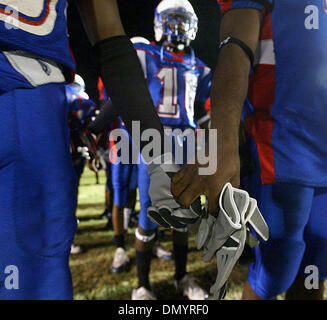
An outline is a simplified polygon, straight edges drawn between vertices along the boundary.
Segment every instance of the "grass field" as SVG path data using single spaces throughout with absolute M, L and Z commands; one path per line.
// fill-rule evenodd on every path
M 137 287 L 137 275 L 135 263 L 134 236 L 135 229 L 129 229 L 126 239 L 126 247 L 132 262 L 130 271 L 119 274 L 111 274 L 110 269 L 115 249 L 112 241 L 113 231 L 105 229 L 106 221 L 99 218 L 104 209 L 104 193 L 105 175 L 103 170 L 100 174 L 98 186 L 96 182 L 95 175 L 86 168 L 82 177 L 79 192 L 77 216 L 80 221 L 74 243 L 84 246 L 85 252 L 70 257 L 70 265 L 72 273 L 74 289 L 74 298 L 78 300 L 121 300 L 130 299 L 132 289 Z M 173 285 L 174 261 L 165 261 L 154 258 L 151 265 L 150 279 L 154 293 L 162 300 L 173 300 L 184 299 L 182 295 L 176 291 Z M 214 261 L 209 264 L 201 261 L 201 252 L 197 251 L 194 239 L 195 235 L 191 235 L 189 244 L 188 267 L 188 272 L 192 272 L 200 281 L 203 287 L 208 290 L 215 280 L 217 269 Z M 231 300 L 240 299 L 243 285 L 247 275 L 247 266 L 237 264 L 232 273 L 229 284 L 229 288 L 226 299 Z M 162 245 L 168 249 L 172 250 L 171 231 L 165 231 L 161 241 Z M 283 299 L 282 295 L 277 299 Z M 139 202 L 136 207 L 139 209 Z

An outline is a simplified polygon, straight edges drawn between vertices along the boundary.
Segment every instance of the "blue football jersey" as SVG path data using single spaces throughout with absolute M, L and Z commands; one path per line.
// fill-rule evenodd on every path
M 0 0 L 0 92 L 5 92 L 21 88 L 34 88 L 38 86 L 50 83 L 64 83 L 66 80 L 71 81 L 75 63 L 70 52 L 67 30 L 66 12 L 67 0 Z
M 74 68 L 74 62 L 69 49 L 67 29 L 66 12 L 67 0 L 0 0 L 0 51 L 13 50 L 20 50 L 50 59 L 72 69 Z
M 148 85 L 149 90 L 162 123 L 166 126 L 183 128 L 190 127 L 197 128 L 194 119 L 194 104 L 195 100 L 205 103 L 209 95 L 211 83 L 211 70 L 199 59 L 192 54 L 177 54 L 167 51 L 161 46 L 154 44 L 135 43 L 134 46 L 137 51 Z
M 249 89 L 247 103 L 252 105 L 252 114 L 247 120 L 247 126 L 255 141 L 258 152 L 261 174 L 261 180 L 263 184 L 271 184 L 277 182 L 286 182 L 315 187 L 327 187 L 327 127 L 325 123 L 327 116 L 327 66 L 326 62 L 327 42 L 327 0 L 289 0 L 285 1 L 259 0 L 217 0 L 220 4 L 223 14 L 237 8 L 253 8 L 263 12 L 263 20 L 259 38 L 259 43 L 255 58 L 253 71 L 249 79 Z

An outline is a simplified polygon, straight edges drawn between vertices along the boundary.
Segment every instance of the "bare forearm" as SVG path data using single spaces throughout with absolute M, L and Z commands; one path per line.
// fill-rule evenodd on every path
M 211 101 L 212 105 L 211 114 L 211 128 L 217 129 L 218 133 L 218 144 L 219 148 L 228 149 L 237 152 L 238 148 L 239 126 L 243 104 L 247 94 L 248 84 L 248 78 L 250 67 L 250 63 L 241 48 L 233 45 L 225 48 L 221 53 L 216 71 L 214 77 L 211 93 Z
M 113 36 L 125 35 L 125 32 L 121 23 L 120 17 L 117 4 L 117 0 L 78 0 L 78 4 L 82 15 L 85 20 L 89 30 L 88 31 L 93 42 L 100 41 Z
M 250 69 L 250 59 L 241 47 L 233 43 L 229 43 L 222 48 L 213 81 L 211 93 L 212 113 L 211 127 L 218 129 L 218 149 L 226 149 L 237 152 L 238 148 L 239 126 L 243 104 L 246 98 L 248 87 L 248 80 Z M 250 48 L 252 52 L 255 52 L 258 44 L 262 16 L 260 12 L 254 9 L 236 9 L 230 11 L 224 16 L 221 27 L 221 41 L 230 36 L 237 38 L 243 42 Z
M 163 128 L 160 120 L 155 108 L 144 77 L 143 71 L 135 50 L 130 40 L 125 33 L 123 29 L 117 5 L 117 0 L 79 0 L 81 15 L 84 15 L 85 26 L 89 31 L 89 35 L 94 45 L 94 51 L 95 61 L 106 90 L 119 114 L 124 122 L 130 134 L 132 134 L 132 129 L 133 121 L 138 121 L 140 125 L 140 131 L 141 135 L 147 129 L 155 129 L 161 133 L 161 144 L 164 145 L 164 139 Z M 141 150 L 146 142 L 141 141 Z

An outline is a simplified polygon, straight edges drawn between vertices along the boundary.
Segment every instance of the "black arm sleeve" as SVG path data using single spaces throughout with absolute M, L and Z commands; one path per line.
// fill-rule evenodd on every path
M 132 121 L 139 121 L 140 125 L 141 135 L 144 130 L 151 128 L 159 131 L 162 138 L 162 151 L 163 153 L 164 139 L 163 128 L 152 101 L 142 69 L 141 65 L 131 42 L 127 36 L 117 36 L 98 42 L 94 47 L 102 79 L 107 92 L 130 133 L 132 133 Z M 141 148 L 145 145 L 141 141 Z
M 100 112 L 96 118 L 88 127 L 88 128 L 92 133 L 97 134 L 109 129 L 110 124 L 117 118 L 118 114 L 118 113 L 114 107 L 110 99 L 104 103 L 100 111 Z

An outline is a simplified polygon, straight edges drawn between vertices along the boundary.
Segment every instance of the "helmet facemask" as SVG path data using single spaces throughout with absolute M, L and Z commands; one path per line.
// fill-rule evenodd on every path
M 158 42 L 162 42 L 164 46 L 169 48 L 175 51 L 183 51 L 186 47 L 190 46 L 191 41 L 195 39 L 198 27 L 198 20 L 195 14 L 187 11 L 183 8 L 172 8 L 159 13 L 156 12 L 154 24 L 156 41 Z

